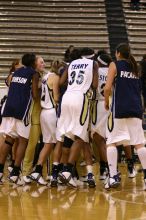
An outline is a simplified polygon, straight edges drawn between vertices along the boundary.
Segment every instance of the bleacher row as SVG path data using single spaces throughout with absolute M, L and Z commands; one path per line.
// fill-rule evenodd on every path
M 17 0 L 13 1 L 0 1 L 0 87 L 4 86 L 4 78 L 8 73 L 10 65 L 13 59 L 20 58 L 23 53 L 28 52 L 34 52 L 39 55 L 42 55 L 47 65 L 49 65 L 50 61 L 55 58 L 61 59 L 66 48 L 70 45 L 75 45 L 76 47 L 87 46 L 91 47 L 96 50 L 103 49 L 110 51 L 106 15 L 105 0 L 45 0 L 36 1 L 32 0 L 28 1 L 21 1 Z M 125 12 L 126 27 L 128 32 L 129 40 L 133 53 L 139 61 L 145 52 L 146 45 L 144 45 L 146 32 L 146 11 L 144 8 L 139 11 L 130 11 L 129 0 L 123 0 L 124 14 Z

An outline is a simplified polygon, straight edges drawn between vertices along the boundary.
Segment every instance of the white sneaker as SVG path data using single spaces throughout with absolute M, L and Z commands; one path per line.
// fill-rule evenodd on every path
M 23 179 L 26 184 L 28 184 L 32 182 L 32 180 L 29 175 L 27 176 L 23 176 Z
M 128 170 L 128 177 L 131 178 L 135 178 L 137 173 L 137 171 L 133 168 L 132 170 Z
M 112 177 L 107 177 L 106 181 L 105 179 L 104 187 L 105 189 L 116 188 L 120 185 L 120 179 L 118 175 L 116 175 Z
M 19 176 L 10 176 L 9 178 L 10 182 L 15 184 L 19 186 L 23 186 L 24 184 L 23 178 Z
M 72 177 L 70 172 L 60 172 L 62 173 L 58 173 L 60 174 L 58 175 L 61 182 L 68 185 L 69 186 L 75 187 L 76 189 L 77 185 L 73 178 Z
M 29 175 L 30 179 L 37 182 L 38 184 L 43 185 L 47 185 L 47 182 L 45 181 L 40 173 L 39 173 L 34 172 Z
M 4 181 L 3 177 L 3 173 L 0 173 L 0 185 L 3 185 Z

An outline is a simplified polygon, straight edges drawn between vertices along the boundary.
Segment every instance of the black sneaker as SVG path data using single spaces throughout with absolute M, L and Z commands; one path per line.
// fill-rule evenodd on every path
M 50 186 L 53 187 L 57 187 L 58 183 L 57 176 L 51 176 L 50 182 Z
M 99 180 L 105 180 L 107 177 L 109 172 L 108 171 L 107 165 L 108 166 L 106 162 L 102 161 L 100 161 L 100 171 Z
M 95 188 L 96 186 L 94 175 L 92 173 L 88 173 L 87 180 L 87 181 L 89 188 Z
M 118 174 L 116 175 L 115 175 L 112 177 L 107 177 L 106 182 L 105 180 L 104 187 L 105 189 L 116 188 L 120 185 L 120 182 L 121 180 Z
M 137 173 L 134 167 L 134 164 L 132 160 L 128 160 L 130 161 L 127 161 L 127 165 L 128 175 L 129 178 L 135 178 Z
M 21 175 L 21 171 L 19 167 L 14 167 L 9 176 L 8 177 L 8 178 L 11 184 L 12 183 L 13 183 L 19 186 L 20 186 L 24 185 L 24 181 L 22 176 Z
M 58 165 L 53 165 L 52 169 L 52 173 L 50 181 L 50 186 L 53 187 L 57 187 L 58 183 L 58 179 L 57 181 L 58 177 L 58 173 L 59 169 L 58 171 Z

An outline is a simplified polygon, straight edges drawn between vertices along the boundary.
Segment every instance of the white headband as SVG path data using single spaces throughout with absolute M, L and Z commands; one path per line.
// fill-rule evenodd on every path
M 99 55 L 97 59 L 101 64 L 102 64 L 107 66 L 109 64 L 105 62 L 100 58 L 100 57 Z
M 81 57 L 84 58 L 90 59 L 94 57 L 96 55 L 94 54 L 90 55 L 85 55 Z

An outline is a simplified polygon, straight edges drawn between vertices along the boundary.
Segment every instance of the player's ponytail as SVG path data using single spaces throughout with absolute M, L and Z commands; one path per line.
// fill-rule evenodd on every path
M 134 75 L 137 77 L 139 76 L 138 67 L 137 63 L 135 59 L 131 54 L 129 45 L 125 43 L 122 43 L 118 45 L 116 49 L 117 52 L 120 53 L 121 58 L 123 58 L 127 60 L 130 65 L 131 68 Z
M 138 66 L 136 61 L 134 57 L 132 57 L 134 56 L 130 54 L 128 59 L 128 63 L 129 62 L 132 69 L 133 73 L 136 77 L 139 77 Z

